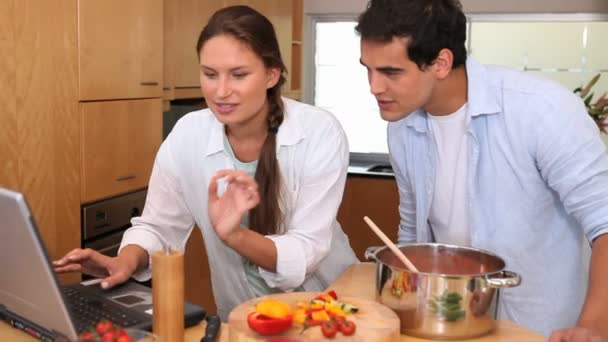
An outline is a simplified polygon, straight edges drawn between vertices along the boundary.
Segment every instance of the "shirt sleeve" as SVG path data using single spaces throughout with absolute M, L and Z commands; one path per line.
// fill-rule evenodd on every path
M 349 156 L 346 136 L 338 123 L 334 121 L 332 125 L 314 135 L 302 155 L 297 157 L 307 159 L 300 165 L 304 165 L 292 217 L 285 234 L 267 236 L 274 241 L 277 251 L 277 263 L 276 274 L 259 268 L 260 275 L 270 287 L 278 288 L 284 291 L 292 291 L 304 282 L 306 275 L 314 272 L 323 258 L 329 253 L 334 228 L 337 224 L 336 220 L 337 212 L 341 202 L 346 180 Z
M 608 156 L 605 145 L 601 140 L 598 132 L 598 128 L 588 115 L 582 101 L 572 94 L 563 94 L 566 96 L 554 96 L 549 105 L 549 111 L 552 115 L 545 115 L 542 122 L 537 125 L 536 158 L 541 175 L 547 182 L 549 186 L 557 192 L 567 212 L 575 217 L 583 228 L 587 238 L 590 242 L 600 235 L 608 232 Z
M 184 197 L 178 182 L 167 166 L 170 161 L 166 147 L 164 144 L 159 151 L 152 171 L 145 204 L 142 216 L 131 219 L 132 227 L 126 230 L 123 236 L 119 251 L 127 245 L 138 245 L 147 251 L 149 257 L 148 268 L 133 274 L 133 278 L 139 281 L 144 281 L 151 278 L 151 269 L 152 265 L 151 258 L 152 252 L 167 248 L 184 250 L 187 240 L 194 225 L 194 219 L 185 202 Z
M 399 139 L 403 138 L 396 132 L 390 132 L 399 128 L 399 126 L 392 128 L 389 125 L 389 151 L 390 160 L 395 176 L 397 183 L 399 195 L 399 205 L 400 221 L 398 231 L 398 243 L 408 243 L 415 242 L 417 237 L 416 230 L 416 205 L 409 180 L 407 174 L 405 163 L 405 155 L 404 146 Z

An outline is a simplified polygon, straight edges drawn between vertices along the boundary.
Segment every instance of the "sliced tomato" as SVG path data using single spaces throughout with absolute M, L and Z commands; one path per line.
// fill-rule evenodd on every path
M 333 338 L 336 334 L 338 331 L 338 327 L 336 322 L 332 321 L 323 321 L 321 324 L 321 330 L 324 336 L 328 338 Z
M 330 296 L 335 300 L 339 299 L 338 298 L 338 297 L 337 293 L 333 290 L 330 290 L 326 293 Z
M 291 315 L 285 318 L 272 318 L 261 314 L 256 312 L 251 312 L 247 318 L 247 322 L 250 328 L 256 332 L 261 335 L 272 335 L 279 334 L 287 330 L 291 327 L 292 323 L 292 317 Z
M 338 321 L 338 327 L 341 333 L 344 335 L 348 336 L 354 334 L 356 330 L 356 326 L 354 322 L 349 320 L 344 320 L 342 321 Z

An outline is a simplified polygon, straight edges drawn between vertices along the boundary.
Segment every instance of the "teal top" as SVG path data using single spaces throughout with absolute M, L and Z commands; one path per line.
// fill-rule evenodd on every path
M 243 257 L 244 270 L 249 284 L 252 290 L 256 296 L 260 296 L 269 294 L 283 292 L 279 289 L 275 288 L 270 288 L 261 276 L 259 272 L 259 267 L 247 259 Z M 250 162 L 242 162 L 236 157 L 228 140 L 226 135 L 224 135 L 224 144 L 225 148 L 233 162 L 236 170 L 248 172 L 247 173 L 254 178 L 258 163 L 257 160 Z M 240 224 L 244 227 L 249 227 L 249 218 L 248 214 L 245 214 Z

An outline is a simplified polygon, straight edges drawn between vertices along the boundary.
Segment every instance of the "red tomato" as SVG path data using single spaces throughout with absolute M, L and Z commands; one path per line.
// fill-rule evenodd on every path
M 116 341 L 117 342 L 133 342 L 132 338 L 127 335 L 121 335 L 121 337 L 120 335 Z
M 326 293 L 330 296 L 335 300 L 339 299 L 338 298 L 337 294 L 334 290 L 330 290 Z
M 251 312 L 247 318 L 247 322 L 250 328 L 256 332 L 261 335 L 273 335 L 281 333 L 287 330 L 291 327 L 292 323 L 292 317 L 290 314 L 288 317 L 279 319 L 277 318 L 271 318 L 267 316 L 260 314 L 256 312 Z
M 103 342 L 114 342 L 115 340 L 118 336 L 116 332 L 117 331 L 111 330 L 103 334 L 101 340 Z
M 120 328 L 122 329 L 117 329 L 116 331 L 117 337 L 126 336 L 128 336 L 128 334 L 125 329 Z
M 335 321 L 323 321 L 321 324 L 321 330 L 324 336 L 328 338 L 333 338 L 336 334 L 338 330 L 338 327 Z
M 79 337 L 78 341 L 81 342 L 94 342 L 95 340 L 93 333 L 89 332 L 83 332 Z
M 104 335 L 107 331 L 109 331 L 113 329 L 113 324 L 109 321 L 100 321 L 96 326 L 96 331 L 100 336 Z
M 339 329 L 343 335 L 349 336 L 350 335 L 354 334 L 356 330 L 356 326 L 354 322 L 349 320 L 339 321 Z
M 345 321 L 347 319 L 343 316 L 336 315 L 333 317 L 332 318 L 335 322 L 339 324 L 340 323 Z

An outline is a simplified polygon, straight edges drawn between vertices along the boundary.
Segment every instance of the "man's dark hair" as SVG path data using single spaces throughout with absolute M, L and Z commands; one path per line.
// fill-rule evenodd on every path
M 355 29 L 360 35 L 362 39 L 381 42 L 391 42 L 393 38 L 398 37 L 408 38 L 407 55 L 421 69 L 426 66 L 431 65 L 437 57 L 441 49 L 447 48 L 452 51 L 454 57 L 453 68 L 463 65 L 466 61 L 466 50 L 465 46 L 466 34 L 466 18 L 462 10 L 462 6 L 458 0 L 370 0 L 365 11 L 358 17 L 358 24 Z

